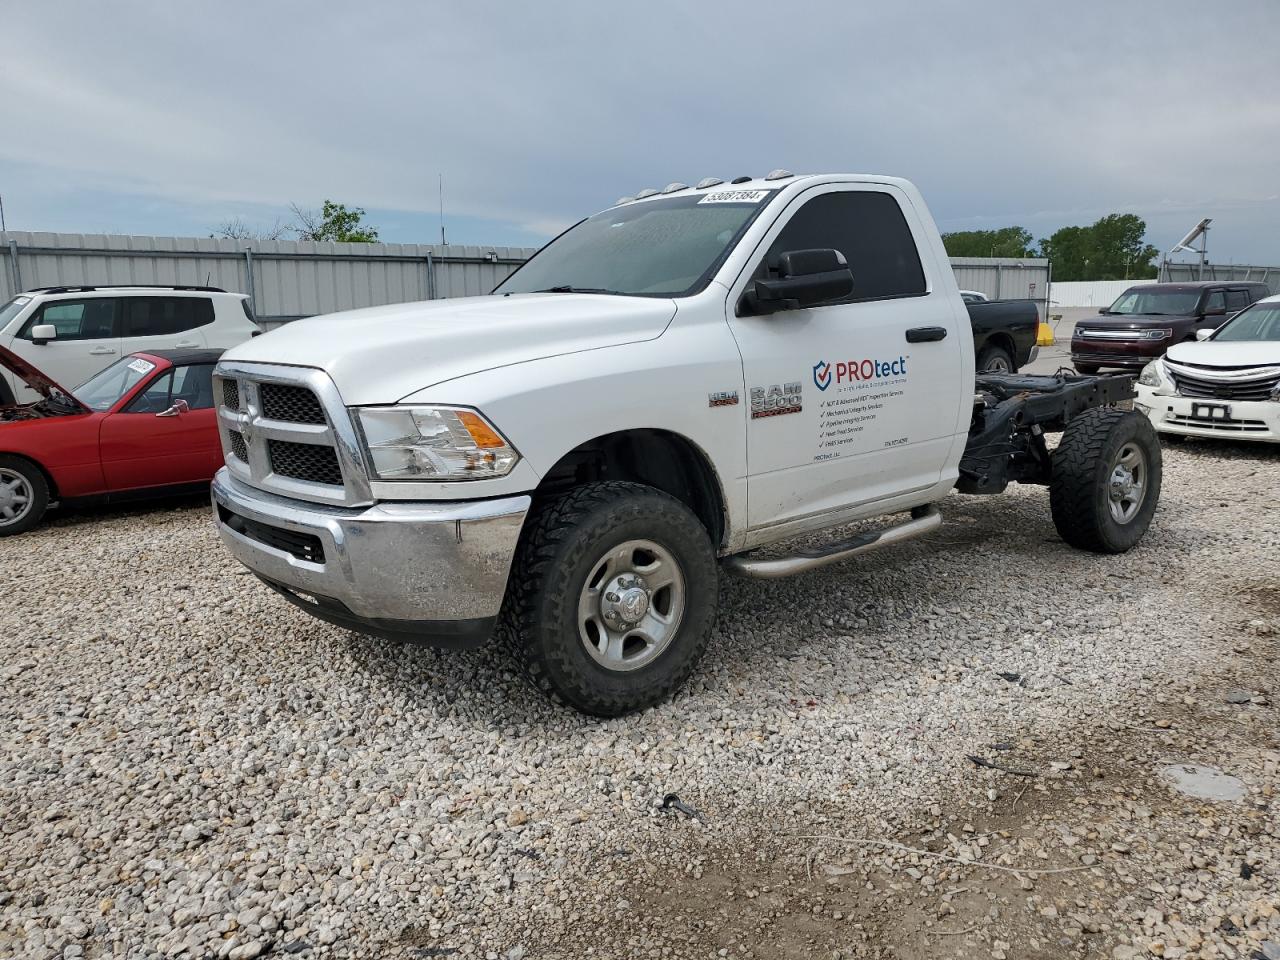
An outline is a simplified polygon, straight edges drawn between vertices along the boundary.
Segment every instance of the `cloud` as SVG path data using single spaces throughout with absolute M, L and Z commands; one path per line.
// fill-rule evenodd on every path
M 428 5 L 401 0 L 352 7 L 295 2 L 263 4 L 229 0 L 214 7 L 139 2 L 87 5 L 51 1 L 7 10 L 1 98 L 0 183 L 7 196 L 39 197 L 25 215 L 54 217 L 61 183 L 77 197 L 141 196 L 196 208 L 279 210 L 292 201 L 313 205 L 326 196 L 364 207 L 428 215 L 436 209 L 436 175 L 444 173 L 448 214 L 509 224 L 512 232 L 548 233 L 645 186 L 773 169 L 891 172 L 916 180 L 943 225 L 1021 223 L 1038 234 L 1116 210 L 1133 210 L 1177 234 L 1179 210 L 1196 219 L 1241 198 L 1213 240 L 1223 252 L 1280 262 L 1280 239 L 1274 229 L 1275 157 L 1280 154 L 1280 67 L 1269 40 L 1280 26 L 1280 5 L 1264 0 L 1172 9 L 1091 1 L 1055 7 L 998 1 L 981 8 L 937 0 L 880 7 L 825 0 L 792 10 L 756 0 L 692 8 L 675 2 Z

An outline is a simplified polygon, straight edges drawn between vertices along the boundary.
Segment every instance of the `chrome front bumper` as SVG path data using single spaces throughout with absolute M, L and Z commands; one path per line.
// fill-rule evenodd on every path
M 363 632 L 450 646 L 473 646 L 484 642 L 491 632 L 504 596 L 511 563 L 531 498 L 524 495 L 494 500 L 402 503 L 384 502 L 369 507 L 349 508 L 296 501 L 249 487 L 222 468 L 211 485 L 214 519 L 221 537 L 235 557 L 287 599 L 321 619 Z

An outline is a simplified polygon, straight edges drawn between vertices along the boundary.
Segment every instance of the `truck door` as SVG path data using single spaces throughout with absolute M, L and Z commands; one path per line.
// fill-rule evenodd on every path
M 828 184 L 797 195 L 762 242 L 728 299 L 729 320 L 742 356 L 747 391 L 748 525 L 754 529 L 815 517 L 834 510 L 909 494 L 936 485 L 951 452 L 961 412 L 969 407 L 972 371 L 961 339 L 972 337 L 966 319 L 958 315 L 960 301 L 930 275 L 943 267 L 935 262 L 922 223 L 904 192 L 885 184 Z M 776 276 L 780 255 L 790 251 L 832 247 L 844 255 L 854 276 L 854 294 L 839 303 L 754 316 L 741 301 L 741 292 L 756 279 Z

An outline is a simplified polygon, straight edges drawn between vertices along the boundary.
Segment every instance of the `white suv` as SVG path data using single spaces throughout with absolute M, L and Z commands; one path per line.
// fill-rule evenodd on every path
M 58 286 L 26 291 L 0 307 L 0 346 L 6 347 L 60 384 L 73 389 L 121 357 L 137 351 L 194 348 L 230 348 L 261 332 L 254 320 L 248 296 L 211 287 L 187 286 Z M 0 405 L 33 402 L 38 396 L 6 371 L 0 374 Z

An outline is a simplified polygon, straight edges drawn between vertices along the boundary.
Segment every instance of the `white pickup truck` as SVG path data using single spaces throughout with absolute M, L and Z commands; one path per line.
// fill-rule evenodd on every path
M 690 675 L 712 632 L 721 567 L 758 578 L 790 575 L 926 533 L 941 523 L 937 505 L 951 491 L 997 494 L 1011 481 L 1049 485 L 1052 517 L 1064 541 L 1085 549 L 1118 554 L 1142 538 L 1160 496 L 1161 452 L 1148 419 L 1115 406 L 1134 395 L 1127 377 L 976 375 L 970 324 L 937 230 L 917 189 L 902 179 L 860 175 L 796 176 L 777 170 L 767 177 L 647 190 L 577 224 L 549 243 L 488 296 L 364 309 L 297 322 L 230 350 L 216 369 L 220 429 L 227 460 L 211 491 L 218 530 L 232 553 L 284 597 L 324 620 L 366 633 L 454 647 L 504 642 L 539 688 L 584 712 L 614 716 L 664 700 Z M 833 531 L 823 547 L 759 549 L 821 531 Z M 836 528 L 879 516 L 894 521 L 853 535 Z M 1044 431 L 1064 432 L 1050 453 Z

